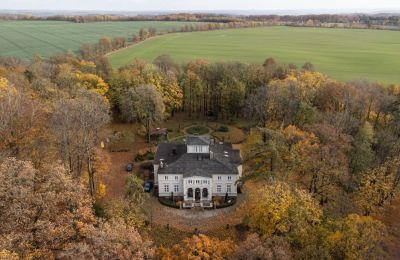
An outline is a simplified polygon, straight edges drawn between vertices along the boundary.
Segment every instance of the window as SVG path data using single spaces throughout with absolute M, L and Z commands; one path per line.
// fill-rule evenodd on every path
M 165 176 L 165 180 L 168 180 L 168 176 Z
M 179 192 L 179 185 L 175 184 L 174 187 L 174 192 L 177 192 L 175 193 Z
M 178 180 L 178 176 L 175 176 L 175 180 Z
M 231 186 L 229 183 L 227 186 L 227 193 L 231 193 Z
M 231 180 L 232 178 L 232 176 L 228 176 L 228 180 Z
M 222 190 L 221 185 L 217 185 L 217 191 L 219 194 Z
M 207 180 L 203 180 L 203 184 L 207 184 Z
M 188 183 L 191 184 L 192 184 L 192 180 L 188 180 Z
M 188 194 L 186 195 L 190 198 L 193 198 L 193 189 L 191 188 L 188 189 Z
M 164 186 L 164 192 L 167 192 L 165 193 L 169 192 L 169 186 L 170 185 L 166 184 Z
M 217 179 L 220 180 L 221 180 L 221 176 L 218 176 Z
M 203 188 L 203 190 L 202 194 L 203 198 L 207 198 L 208 196 L 208 189 L 207 188 Z

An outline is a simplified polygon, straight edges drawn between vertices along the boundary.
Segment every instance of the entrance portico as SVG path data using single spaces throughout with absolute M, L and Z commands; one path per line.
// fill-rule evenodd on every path
M 184 188 L 184 207 L 192 207 L 196 206 L 205 207 L 212 207 L 212 178 L 207 177 L 195 176 L 184 178 L 183 186 Z

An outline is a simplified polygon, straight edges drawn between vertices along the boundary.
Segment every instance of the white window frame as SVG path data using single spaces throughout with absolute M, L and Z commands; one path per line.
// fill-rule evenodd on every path
M 232 178 L 232 176 L 228 176 L 228 180 L 231 180 Z
M 179 186 L 180 185 L 176 184 L 174 186 L 174 192 L 177 192 L 175 193 L 179 192 Z
M 166 181 L 167 179 L 168 181 L 168 176 L 164 176 Z
M 217 176 L 217 179 L 220 180 L 221 180 L 221 176 Z
M 231 192 L 232 188 L 231 184 L 227 184 L 227 193 L 231 193 L 232 191 Z
M 167 193 L 169 192 L 169 185 L 168 184 L 164 184 L 164 192 Z
M 222 192 L 222 185 L 217 185 L 217 192 L 220 193 Z
M 175 180 L 178 180 L 178 176 L 175 176 Z

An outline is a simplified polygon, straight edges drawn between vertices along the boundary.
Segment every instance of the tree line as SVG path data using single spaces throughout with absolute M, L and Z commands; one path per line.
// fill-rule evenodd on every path
M 328 27 L 331 26 L 341 26 L 349 28 L 367 28 L 390 29 L 398 28 L 400 24 L 400 17 L 396 14 L 326 14 L 304 15 L 240 15 L 196 13 L 175 13 L 177 14 L 154 15 L 137 15 L 133 16 L 116 14 L 112 15 L 99 14 L 87 15 L 65 15 L 41 16 L 18 14 L 4 14 L 0 15 L 0 20 L 45 20 L 66 21 L 78 23 L 109 21 L 178 21 L 193 22 L 216 23 L 236 23 L 259 22 L 265 22 L 276 25 L 318 26 Z

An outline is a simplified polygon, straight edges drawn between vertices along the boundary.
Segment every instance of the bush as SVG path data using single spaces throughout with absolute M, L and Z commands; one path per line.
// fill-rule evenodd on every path
M 140 136 L 145 137 L 146 135 L 146 130 L 145 126 L 141 125 L 140 125 L 137 130 L 137 134 Z
M 152 171 L 153 170 L 153 166 L 152 162 L 145 162 L 140 164 L 140 168 L 144 170 L 148 170 Z
M 139 162 L 147 160 L 153 160 L 154 158 L 154 153 L 153 153 L 150 151 L 145 151 L 147 152 L 142 153 L 144 152 L 138 152 L 138 153 L 135 158 L 135 162 Z
M 222 132 L 228 132 L 229 130 L 229 128 L 227 126 L 223 125 L 219 127 L 217 131 Z
M 178 209 L 180 208 L 178 204 L 174 201 L 171 200 L 167 198 L 159 197 L 159 202 L 164 205 L 167 206 L 175 208 L 179 208 Z
M 96 217 L 102 218 L 106 218 L 107 217 L 106 214 L 104 207 L 98 202 L 95 202 L 93 205 L 94 212 Z

